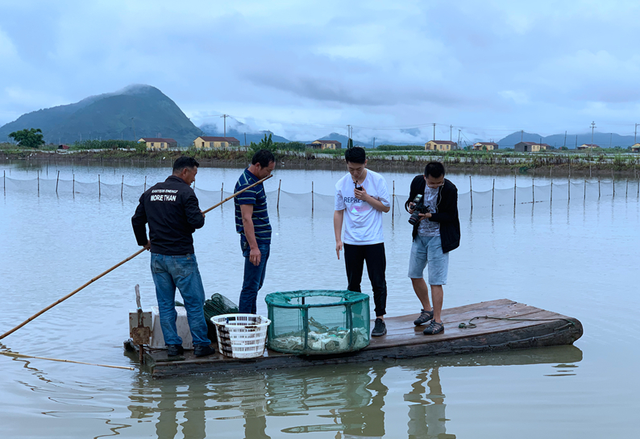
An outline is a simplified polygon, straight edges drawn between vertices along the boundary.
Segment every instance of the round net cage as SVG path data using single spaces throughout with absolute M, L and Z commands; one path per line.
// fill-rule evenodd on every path
M 302 291 L 278 292 L 268 294 L 265 299 L 268 307 L 268 317 L 272 322 L 268 329 L 268 348 L 279 352 L 306 355 L 326 355 L 360 350 L 369 345 L 370 315 L 368 295 L 359 292 L 327 290 L 300 290 Z

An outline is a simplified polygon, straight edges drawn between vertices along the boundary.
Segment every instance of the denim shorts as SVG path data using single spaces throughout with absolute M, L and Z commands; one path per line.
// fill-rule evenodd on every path
M 424 269 L 428 264 L 428 285 L 446 285 L 447 280 L 449 257 L 449 253 L 443 254 L 440 236 L 417 236 L 412 245 L 409 266 L 408 277 L 415 279 L 423 278 L 424 274 Z

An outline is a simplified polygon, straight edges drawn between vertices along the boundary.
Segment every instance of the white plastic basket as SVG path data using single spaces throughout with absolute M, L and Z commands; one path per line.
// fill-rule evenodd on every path
M 264 352 L 268 325 L 272 322 L 268 318 L 253 314 L 222 314 L 224 315 L 215 316 L 210 319 L 216 327 L 219 352 L 231 358 L 253 358 L 262 356 Z

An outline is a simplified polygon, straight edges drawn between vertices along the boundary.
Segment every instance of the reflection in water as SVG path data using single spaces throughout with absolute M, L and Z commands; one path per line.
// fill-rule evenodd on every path
M 555 364 L 555 372 L 545 376 L 563 376 L 574 375 L 583 352 L 573 346 L 558 347 L 523 351 L 429 359 L 404 360 L 396 365 L 390 364 L 370 366 L 361 365 L 321 366 L 284 371 L 250 372 L 209 376 L 195 376 L 171 379 L 153 380 L 144 375 L 139 376 L 130 395 L 131 403 L 128 407 L 132 418 L 143 422 L 155 419 L 155 433 L 158 438 L 167 439 L 182 437 L 201 439 L 208 437 L 243 437 L 249 439 L 267 439 L 303 433 L 325 433 L 336 439 L 358 438 L 407 437 L 414 439 L 453 439 L 455 435 L 446 432 L 445 397 L 440 378 L 440 370 L 449 367 L 476 367 L 480 366 L 548 363 Z M 402 403 L 393 398 L 394 393 L 402 395 Z
M 408 438 L 413 439 L 427 439 L 436 438 L 440 439 L 449 438 L 455 438 L 455 435 L 447 434 L 445 424 L 446 420 L 445 413 L 444 395 L 440 384 L 439 369 L 437 366 L 432 369 L 421 372 L 417 375 L 418 381 L 413 384 L 411 392 L 404 395 L 404 400 L 411 403 L 409 409 Z M 427 394 L 424 385 L 425 381 L 429 390 Z

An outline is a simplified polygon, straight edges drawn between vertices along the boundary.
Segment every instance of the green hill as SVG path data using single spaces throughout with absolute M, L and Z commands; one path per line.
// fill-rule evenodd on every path
M 137 140 L 142 137 L 162 137 L 175 139 L 179 145 L 189 146 L 197 136 L 202 135 L 202 131 L 193 124 L 173 101 L 156 88 L 148 85 L 132 85 L 118 92 L 89 97 L 77 103 L 45 109 L 25 114 L 14 121 L 0 127 L 0 138 L 3 142 L 12 131 L 30 128 L 42 128 L 45 141 L 53 144 L 68 143 L 83 140 L 103 140 L 112 139 Z

